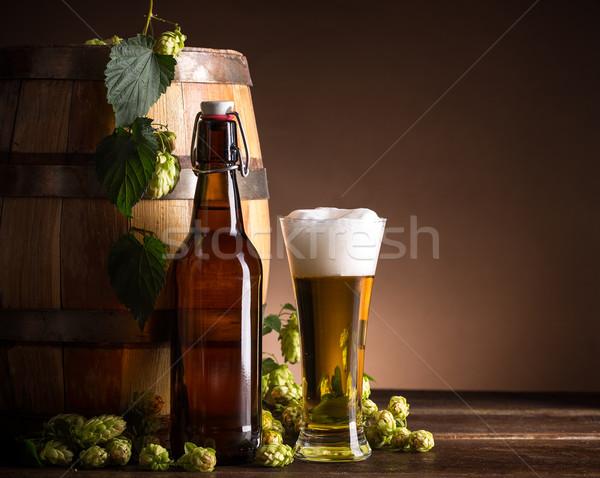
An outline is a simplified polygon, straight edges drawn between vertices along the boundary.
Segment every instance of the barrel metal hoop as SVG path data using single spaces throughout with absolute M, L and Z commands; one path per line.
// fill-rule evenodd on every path
M 168 344 L 171 321 L 175 314 L 174 310 L 160 310 L 154 311 L 147 322 L 143 333 L 139 328 L 137 323 L 129 311 L 123 310 L 49 310 L 27 309 L 0 309 L 0 342 L 67 342 L 102 343 L 141 343 Z
M 6 197 L 56 197 L 79 198 L 106 198 L 106 191 L 104 187 L 96 178 L 94 166 L 67 165 L 21 164 L 0 164 L 0 195 Z M 247 178 L 238 173 L 238 185 L 241 200 L 269 199 L 266 169 L 253 169 Z M 160 200 L 171 200 L 194 199 L 197 179 L 191 169 L 181 169 L 179 181 L 173 192 Z

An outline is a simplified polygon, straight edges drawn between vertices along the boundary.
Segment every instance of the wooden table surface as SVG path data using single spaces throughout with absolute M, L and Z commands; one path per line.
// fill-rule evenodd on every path
M 435 438 L 435 446 L 429 453 L 406 453 L 375 450 L 368 460 L 356 463 L 318 464 L 297 461 L 283 468 L 262 468 L 255 465 L 216 468 L 210 476 L 251 478 L 270 475 L 277 476 L 306 477 L 352 475 L 386 476 L 398 474 L 408 477 L 473 477 L 477 476 L 544 477 L 565 477 L 600 476 L 600 394 L 557 394 L 483 393 L 468 392 L 456 394 L 449 392 L 399 392 L 375 390 L 371 396 L 380 408 L 386 406 L 388 397 L 394 394 L 404 394 L 411 406 L 407 424 L 410 430 L 425 429 L 431 431 Z M 126 478 L 154 476 L 173 477 L 190 477 L 189 472 L 171 471 L 159 474 L 139 471 L 134 464 L 126 467 L 76 471 L 77 475 L 91 478 L 112 476 Z M 0 467 L 0 477 L 69 477 L 76 472 L 58 468 L 34 469 Z

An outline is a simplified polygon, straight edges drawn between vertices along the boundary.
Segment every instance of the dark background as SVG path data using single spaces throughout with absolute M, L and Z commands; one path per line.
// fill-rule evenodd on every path
M 388 219 L 389 239 L 401 242 L 408 249 L 404 257 L 381 259 L 376 277 L 368 337 L 366 371 L 377 379 L 377 386 L 402 389 L 561 390 L 600 391 L 600 338 L 599 167 L 599 1 L 541 0 L 515 24 L 534 1 L 470 1 L 272 2 L 156 1 L 154 14 L 180 23 L 190 46 L 236 49 L 247 55 L 254 84 L 253 97 L 265 165 L 269 172 L 272 222 L 294 209 L 320 206 L 369 207 Z M 60 1 L 11 3 L 0 33 L 0 45 L 80 43 L 96 35 Z M 69 5 L 102 37 L 134 35 L 142 30 L 148 1 L 68 1 Z M 289 271 L 275 228 L 268 311 L 293 298 Z M 434 257 L 432 235 L 419 227 L 434 228 L 439 238 L 439 258 Z M 391 256 L 400 249 L 389 243 L 382 251 Z M 279 344 L 270 336 L 265 349 L 275 351 Z

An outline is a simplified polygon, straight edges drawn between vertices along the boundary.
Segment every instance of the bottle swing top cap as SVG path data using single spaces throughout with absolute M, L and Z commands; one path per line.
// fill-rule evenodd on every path
M 203 116 L 211 116 L 224 115 L 233 114 L 234 101 L 202 101 L 201 104 L 201 111 Z

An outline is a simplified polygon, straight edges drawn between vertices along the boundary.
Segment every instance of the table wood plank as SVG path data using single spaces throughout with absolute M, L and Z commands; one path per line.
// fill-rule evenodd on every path
M 410 403 L 409 428 L 415 430 L 421 428 L 433 431 L 437 443 L 429 453 L 404 453 L 376 449 L 368 460 L 355 463 L 314 464 L 297 461 L 283 468 L 262 468 L 256 465 L 229 467 L 217 467 L 210 476 L 252 478 L 270 475 L 283 477 L 350 476 L 386 477 L 398 474 L 408 478 L 422 477 L 451 478 L 485 476 L 491 478 L 505 476 L 518 478 L 533 477 L 600 477 L 600 394 L 543 394 L 461 393 L 462 401 L 451 392 L 398 392 L 376 389 L 371 396 L 382 409 L 391 395 L 404 395 Z M 78 474 L 91 478 L 107 477 L 134 478 L 159 476 L 155 473 L 140 471 L 135 464 L 124 467 L 108 468 L 97 470 L 79 470 Z M 0 469 L 0 478 L 68 477 L 72 472 L 65 474 L 65 468 L 28 469 L 4 467 Z M 168 478 L 191 476 L 175 468 L 159 475 Z M 495 433 L 490 430 L 486 423 L 492 427 Z

